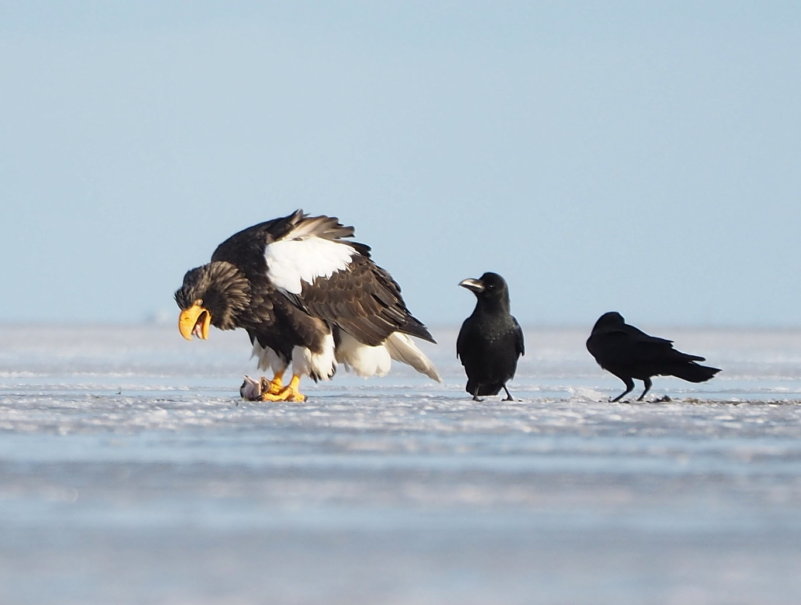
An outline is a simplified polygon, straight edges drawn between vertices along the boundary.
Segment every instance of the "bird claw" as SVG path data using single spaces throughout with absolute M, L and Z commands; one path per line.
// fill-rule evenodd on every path
M 269 390 L 262 392 L 260 399 L 261 401 L 278 402 L 306 402 L 306 396 L 290 386 L 288 386 L 275 393 L 269 391 Z
M 291 402 L 296 402 L 301 403 L 307 400 L 306 396 L 295 389 L 288 387 L 282 393 L 285 397 L 284 401 Z
M 271 382 L 268 389 L 262 393 L 262 401 L 299 402 L 306 402 L 306 396 L 299 392 L 300 376 L 295 374 L 289 383 L 283 388 L 281 378 L 278 376 Z
M 277 376 L 271 380 L 268 380 L 264 377 L 261 378 L 262 388 L 262 394 L 267 393 L 274 395 L 279 395 L 283 391 L 284 387 L 282 380 L 280 377 Z
M 283 385 L 281 377 L 277 376 L 271 380 L 261 377 L 258 381 L 246 375 L 240 390 L 241 397 L 250 401 L 289 402 L 302 402 L 306 401 L 306 396 L 299 392 L 296 384 Z

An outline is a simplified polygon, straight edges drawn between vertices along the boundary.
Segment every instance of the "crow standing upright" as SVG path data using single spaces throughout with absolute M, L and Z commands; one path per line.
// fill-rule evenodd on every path
M 479 396 L 497 395 L 502 387 L 507 394 L 506 401 L 513 400 L 505 383 L 514 377 L 519 356 L 524 355 L 524 340 L 522 331 L 517 321 L 510 313 L 510 307 L 508 287 L 504 279 L 496 273 L 486 272 L 478 279 L 464 279 L 459 285 L 470 290 L 476 295 L 477 301 L 474 311 L 463 323 L 457 339 L 457 355 L 464 367 L 468 380 L 465 390 L 472 395 L 474 400 L 479 400 Z
M 712 378 L 720 369 L 699 365 L 696 361 L 706 361 L 703 357 L 687 354 L 674 349 L 671 340 L 651 336 L 628 324 L 619 312 L 607 312 L 597 320 L 586 343 L 587 349 L 602 368 L 610 372 L 622 380 L 626 386 L 626 390 L 610 401 L 617 401 L 634 389 L 633 377 L 643 381 L 645 388 L 638 401 L 642 400 L 652 386 L 651 377 L 657 375 L 670 375 L 695 383 L 703 382 Z

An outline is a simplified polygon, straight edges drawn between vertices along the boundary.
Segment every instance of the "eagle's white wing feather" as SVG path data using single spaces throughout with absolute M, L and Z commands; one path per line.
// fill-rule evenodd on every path
M 334 272 L 346 269 L 351 262 L 353 256 L 359 253 L 348 244 L 314 236 L 297 238 L 293 236 L 294 230 L 287 237 L 266 245 L 265 253 L 268 277 L 275 286 L 291 294 L 300 295 L 303 283 L 312 284 L 316 278 L 329 278 Z

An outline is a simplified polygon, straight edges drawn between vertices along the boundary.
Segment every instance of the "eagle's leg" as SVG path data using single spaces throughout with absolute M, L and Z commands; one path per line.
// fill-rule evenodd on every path
M 263 401 L 269 401 L 273 402 L 280 401 L 287 401 L 285 392 L 288 387 L 284 387 L 283 382 L 284 369 L 276 372 L 272 380 L 267 380 L 266 378 L 262 378 L 263 389 L 260 398 Z
M 293 374 L 289 384 L 280 392 L 278 396 L 281 401 L 298 402 L 302 402 L 306 401 L 306 396 L 299 392 L 299 387 L 301 376 L 298 374 Z
M 283 378 L 284 370 L 280 370 L 275 373 L 273 379 L 269 381 L 269 385 L 268 392 L 272 395 L 278 395 L 282 391 L 284 387 L 283 382 Z

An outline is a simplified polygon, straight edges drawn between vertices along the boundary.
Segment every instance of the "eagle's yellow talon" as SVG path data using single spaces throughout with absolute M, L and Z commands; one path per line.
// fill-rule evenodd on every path
M 284 401 L 283 392 L 285 388 L 282 380 L 283 372 L 277 372 L 271 381 L 265 377 L 261 377 L 260 382 L 260 391 L 259 400 L 264 401 Z
M 278 402 L 305 402 L 307 398 L 298 389 L 300 380 L 300 376 L 294 376 L 287 386 L 283 386 L 282 381 L 282 377 L 279 373 L 271 382 L 264 378 L 262 379 L 264 388 L 260 396 L 261 401 Z
M 260 397 L 261 401 L 276 402 L 305 402 L 307 398 L 301 393 L 286 386 L 280 393 L 275 394 L 268 392 L 263 392 Z
M 293 376 L 289 384 L 282 390 L 281 394 L 284 398 L 283 401 L 296 402 L 306 402 L 306 396 L 299 392 L 300 375 L 293 375 Z
M 268 381 L 265 380 L 266 383 L 265 388 L 265 392 L 269 393 L 272 395 L 279 395 L 283 391 L 284 387 L 283 383 L 282 378 L 283 373 L 277 373 L 272 380 Z
M 298 391 L 287 388 L 282 395 L 286 398 L 282 401 L 293 402 L 305 402 L 307 397 Z

